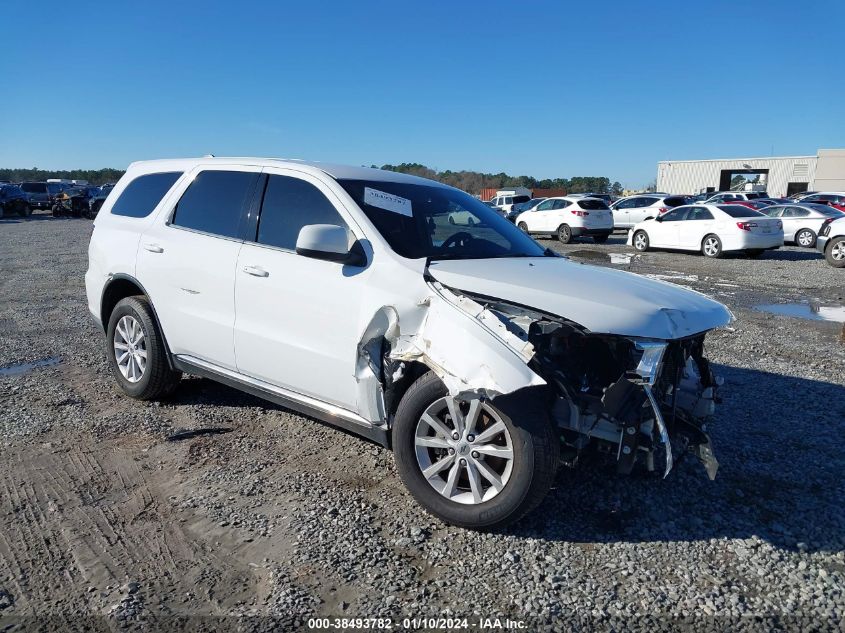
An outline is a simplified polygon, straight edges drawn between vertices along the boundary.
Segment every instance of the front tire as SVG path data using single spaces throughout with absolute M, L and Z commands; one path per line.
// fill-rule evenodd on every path
M 28 217 L 32 214 L 32 210 L 29 204 L 26 204 L 20 209 L 19 214 L 22 217 Z
M 505 404 L 500 408 L 495 400 L 460 402 L 453 399 L 445 386 L 433 372 L 427 372 L 411 386 L 399 404 L 392 433 L 394 456 L 401 479 L 417 502 L 433 515 L 450 524 L 473 529 L 498 527 L 514 522 L 533 509 L 544 499 L 554 479 L 559 456 L 559 441 L 545 413 L 543 399 L 522 394 L 512 394 L 496 398 Z
M 810 229 L 802 229 L 795 235 L 795 241 L 797 245 L 806 248 L 814 248 L 816 241 L 816 233 Z
M 642 230 L 639 230 L 634 233 L 632 241 L 634 247 L 637 251 L 641 252 L 645 252 L 649 249 L 650 243 L 649 238 L 646 232 Z
M 170 394 L 176 388 L 182 373 L 171 370 L 167 359 L 165 345 L 148 300 L 142 296 L 126 297 L 118 302 L 110 316 L 107 329 L 106 346 L 109 365 L 118 384 L 127 395 L 140 400 L 154 400 Z
M 564 244 L 569 244 L 572 240 L 572 230 L 567 224 L 563 224 L 558 227 L 557 232 L 557 236 L 559 241 Z
M 719 237 L 713 234 L 709 234 L 703 239 L 701 247 L 702 254 L 710 258 L 719 258 L 722 254 L 722 243 Z
M 827 263 L 836 268 L 841 268 L 845 267 L 845 237 L 837 237 L 829 242 L 825 250 L 825 256 Z
M 519 229 L 526 233 L 527 235 L 528 231 L 528 228 L 526 223 L 524 222 L 519 222 L 517 225 Z

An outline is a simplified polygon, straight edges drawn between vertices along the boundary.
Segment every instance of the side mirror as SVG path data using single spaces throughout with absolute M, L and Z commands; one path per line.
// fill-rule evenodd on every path
M 296 253 L 302 256 L 330 261 L 355 266 L 363 266 L 366 262 L 366 257 L 360 245 L 356 241 L 350 249 L 349 243 L 350 237 L 348 230 L 340 226 L 327 224 L 315 224 L 303 226 L 300 231 L 296 243 Z

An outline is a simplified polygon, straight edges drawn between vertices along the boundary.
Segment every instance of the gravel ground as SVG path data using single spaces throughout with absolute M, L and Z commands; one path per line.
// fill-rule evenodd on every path
M 360 439 L 207 380 L 186 378 L 173 399 L 160 403 L 140 403 L 119 395 L 107 369 L 101 339 L 86 310 L 83 280 L 91 222 L 34 215 L 30 220 L 0 220 L 0 367 L 41 362 L 29 371 L 0 377 L 0 629 L 109 630 L 134 627 L 257 630 L 306 628 L 310 617 L 389 618 L 401 629 L 405 617 L 459 617 L 478 630 L 496 625 L 481 618 L 511 618 L 532 630 L 696 628 L 700 630 L 842 629 L 845 610 L 845 515 L 842 471 L 845 448 L 845 341 L 841 324 L 776 316 L 755 310 L 755 305 L 815 299 L 827 305 L 845 304 L 844 272 L 827 266 L 816 252 L 788 247 L 753 261 L 740 256 L 711 261 L 694 254 L 650 252 L 639 257 L 618 235 L 605 244 L 543 242 L 579 261 L 665 278 L 715 296 L 730 306 L 738 321 L 708 338 L 708 354 L 725 381 L 724 399 L 710 428 L 721 470 L 713 483 L 693 460 L 682 461 L 666 480 L 643 476 L 619 479 L 597 464 L 560 472 L 554 489 L 539 510 L 509 530 L 483 534 L 452 528 L 425 514 L 402 487 L 389 452 Z M 228 432 L 166 441 L 175 430 L 212 427 Z M 438 623 L 408 622 L 405 629 L 436 629 Z

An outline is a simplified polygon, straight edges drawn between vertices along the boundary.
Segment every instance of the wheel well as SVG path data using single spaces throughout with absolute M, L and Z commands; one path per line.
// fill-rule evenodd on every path
M 430 370 L 428 366 L 421 362 L 415 361 L 401 361 L 404 365 L 404 370 L 401 379 L 390 382 L 386 396 L 386 406 L 388 418 L 392 419 L 403 397 L 412 384 L 421 376 Z M 388 367 L 386 369 L 390 370 L 392 368 Z
M 137 284 L 129 279 L 123 278 L 119 278 L 111 281 L 106 287 L 103 293 L 101 304 L 101 321 L 104 331 L 108 328 L 109 319 L 112 312 L 119 301 L 127 297 L 141 295 L 145 295 L 143 289 Z

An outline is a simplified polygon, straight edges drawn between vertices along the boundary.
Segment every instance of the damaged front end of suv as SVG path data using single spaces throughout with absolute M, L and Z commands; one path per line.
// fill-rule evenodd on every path
M 549 384 L 551 417 L 560 432 L 563 463 L 574 466 L 584 451 L 592 448 L 615 456 L 617 473 L 628 475 L 638 461 L 650 471 L 661 469 L 664 476 L 670 472 L 677 455 L 691 451 L 703 464 L 709 477 L 714 479 L 718 466 L 705 427 L 719 400 L 717 392 L 721 381 L 714 375 L 704 354 L 704 333 L 673 340 L 660 340 L 617 335 L 592 333 L 582 326 L 562 318 L 504 302 L 476 297 L 475 301 L 500 319 L 510 331 L 531 345 L 534 353 L 528 365 Z

